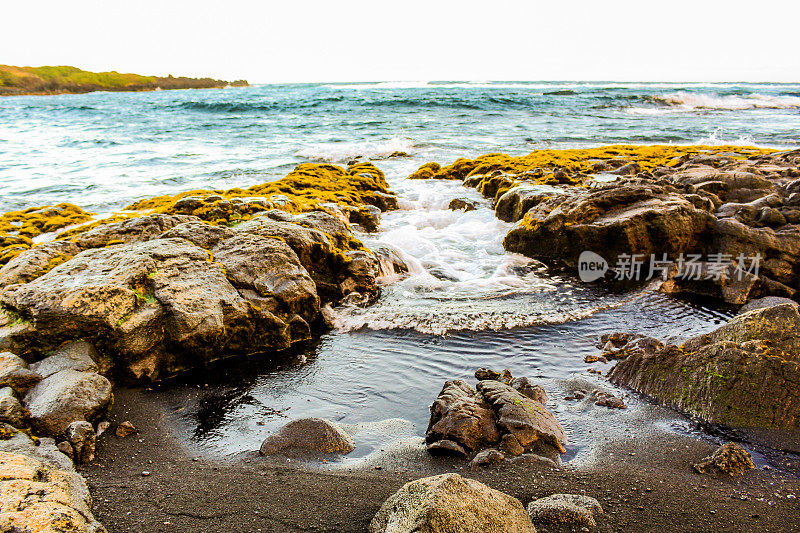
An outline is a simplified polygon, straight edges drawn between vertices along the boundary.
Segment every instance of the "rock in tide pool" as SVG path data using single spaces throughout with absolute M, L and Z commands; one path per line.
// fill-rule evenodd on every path
M 642 338 L 635 338 L 635 347 L 618 349 L 626 356 L 608 373 L 612 382 L 637 390 L 665 404 L 681 409 L 706 422 L 721 424 L 736 428 L 767 428 L 787 430 L 795 433 L 800 430 L 800 390 L 796 385 L 800 380 L 800 314 L 796 305 L 783 304 L 775 306 L 756 309 L 737 316 L 716 330 L 687 340 L 680 347 L 658 342 L 643 342 Z
M 519 500 L 476 481 L 464 478 L 456 474 L 444 474 L 409 482 L 385 501 L 370 523 L 369 533 L 536 533 L 527 513 Z
M 553 495 L 535 500 L 528 504 L 527 511 L 531 519 L 536 526 L 541 527 L 561 525 L 575 527 L 584 527 L 592 530 L 597 527 L 597 519 L 604 513 L 601 504 L 594 498 L 587 496 L 571 494 L 553 494 Z
M 487 449 L 499 448 L 501 455 L 516 456 L 526 452 L 536 451 L 546 455 L 556 456 L 565 451 L 566 436 L 562 427 L 546 407 L 547 395 L 540 386 L 531 384 L 527 378 L 514 378 L 507 369 L 500 373 L 482 367 L 475 374 L 479 381 L 476 390 L 461 380 L 447 381 L 431 408 L 431 415 L 426 435 L 427 448 L 430 454 L 454 455 L 470 458 Z M 500 456 L 492 455 L 493 460 Z
M 431 416 L 426 435 L 429 453 L 438 454 L 459 455 L 466 457 L 500 441 L 500 433 L 496 425 L 494 412 L 481 396 L 463 380 L 447 381 L 431 408 Z
M 735 443 L 730 442 L 720 446 L 711 455 L 692 465 L 697 472 L 703 474 L 719 474 L 734 477 L 739 475 L 750 469 L 754 469 L 755 465 L 749 452 L 739 445 Z
M 84 421 L 93 422 L 103 416 L 110 406 L 112 399 L 112 387 L 108 379 L 95 373 L 67 369 L 58 372 L 41 381 L 26 394 L 24 404 L 30 410 L 31 423 L 34 429 L 46 435 L 61 435 L 74 421 Z
M 264 440 L 260 449 L 261 455 L 273 455 L 288 449 L 296 449 L 319 453 L 334 454 L 346 454 L 351 452 L 355 447 L 353 440 L 341 427 L 334 423 L 320 418 L 304 418 L 291 421 L 280 429 L 277 433 Z

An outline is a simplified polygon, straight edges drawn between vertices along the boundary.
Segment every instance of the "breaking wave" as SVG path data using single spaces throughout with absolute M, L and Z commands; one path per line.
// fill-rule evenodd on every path
M 673 106 L 687 110 L 703 109 L 722 110 L 774 109 L 783 109 L 800 108 L 800 97 L 792 96 L 779 96 L 755 94 L 745 95 L 729 95 L 723 96 L 698 93 L 678 92 L 673 94 L 649 97 L 652 101 L 660 105 Z

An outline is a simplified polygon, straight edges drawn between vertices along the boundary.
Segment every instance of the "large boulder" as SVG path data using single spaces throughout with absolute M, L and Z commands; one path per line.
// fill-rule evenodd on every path
M 385 501 L 371 522 L 369 528 L 369 533 L 535 533 L 535 528 L 520 501 L 474 480 L 463 478 L 457 474 L 444 474 L 409 482 Z
M 158 380 L 226 356 L 279 351 L 310 338 L 312 329 L 322 323 L 319 306 L 352 296 L 350 300 L 369 303 L 377 296 L 378 259 L 355 239 L 348 224 L 323 210 L 296 215 L 273 209 L 234 228 L 213 226 L 192 215 L 156 214 L 105 224 L 72 236 L 71 240 L 38 246 L 16 257 L 0 271 L 0 347 L 12 349 L 30 362 L 44 358 L 36 367 L 46 374 L 77 364 L 65 355 L 53 358 L 53 350 L 66 342 L 82 338 L 99 352 L 89 357 L 105 373 L 113 368 L 133 380 Z M 22 373 L 36 374 L 27 369 L 17 369 Z
M 272 455 L 288 449 L 302 450 L 310 452 L 330 454 L 348 454 L 355 448 L 352 438 L 338 425 L 327 420 L 316 418 L 304 418 L 294 420 L 285 425 L 275 434 L 264 440 L 260 449 L 261 455 Z
M 739 428 L 768 428 L 788 430 L 795 433 L 800 431 L 800 390 L 796 385 L 800 380 L 800 315 L 795 304 L 784 304 L 771 307 L 755 309 L 737 316 L 715 331 L 689 339 L 681 346 L 636 340 L 634 345 L 617 349 L 626 356 L 608 373 L 612 382 L 635 389 L 668 405 L 676 407 L 704 421 Z
M 23 402 L 30 412 L 31 423 L 35 430 L 46 435 L 56 436 L 64 433 L 73 422 L 78 421 L 94 422 L 106 413 L 112 402 L 112 385 L 106 378 L 95 373 L 66 369 L 55 373 L 40 382 L 27 393 Z
M 615 264 L 619 256 L 638 254 L 648 259 L 651 254 L 675 256 L 697 250 L 713 224 L 714 218 L 708 211 L 696 207 L 691 201 L 653 185 L 632 184 L 626 185 L 611 184 L 596 188 L 584 194 L 570 197 L 557 196 L 539 203 L 527 212 L 505 237 L 504 246 L 508 251 L 520 253 L 538 259 L 576 266 L 581 253 L 588 250 L 601 253 L 610 263 Z

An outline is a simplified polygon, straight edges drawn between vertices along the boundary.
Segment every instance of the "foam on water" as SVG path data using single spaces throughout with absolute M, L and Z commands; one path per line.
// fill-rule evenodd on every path
M 800 108 L 800 97 L 794 96 L 784 96 L 764 95 L 756 93 L 747 95 L 728 95 L 722 96 L 713 94 L 682 92 L 678 92 L 662 96 L 652 97 L 655 102 L 670 106 L 676 106 L 685 110 L 707 109 L 712 110 L 737 110 L 760 109 L 787 109 Z

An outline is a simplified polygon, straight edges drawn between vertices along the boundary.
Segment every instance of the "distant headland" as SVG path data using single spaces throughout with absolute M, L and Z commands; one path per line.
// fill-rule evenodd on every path
M 0 65 L 0 96 L 23 95 L 76 94 L 97 91 L 141 91 L 181 89 L 218 88 L 230 86 L 244 87 L 249 85 L 245 79 L 231 82 L 209 78 L 169 77 L 148 76 L 114 72 L 89 72 L 70 66 L 17 67 L 16 66 Z

